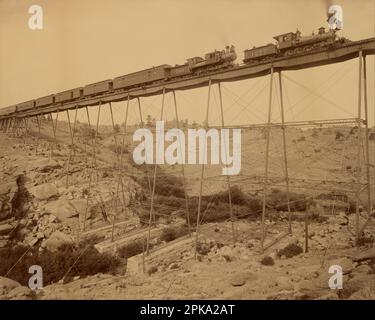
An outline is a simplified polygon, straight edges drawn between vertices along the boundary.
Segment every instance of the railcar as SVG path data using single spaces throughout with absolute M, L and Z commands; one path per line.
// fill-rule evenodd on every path
M 154 82 L 163 80 L 167 78 L 168 74 L 168 69 L 172 67 L 166 64 L 140 71 L 129 74 L 123 76 L 117 77 L 113 80 L 113 89 L 117 90 L 118 89 L 126 89 L 131 88 L 138 85 L 145 85 L 150 84 Z
M 250 61 L 258 61 L 275 56 L 278 52 L 278 49 L 276 45 L 272 44 L 267 44 L 267 45 L 259 47 L 254 47 L 251 49 L 245 50 L 244 55 L 244 60 L 242 60 L 246 63 Z
M 0 116 L 7 116 L 12 114 L 16 112 L 17 110 L 17 106 L 15 105 L 11 105 L 13 106 L 10 106 L 3 108 L 0 109 Z
M 188 64 L 187 63 L 182 65 L 177 65 L 169 69 L 169 77 L 172 78 L 185 77 L 183 76 L 191 75 L 192 73 L 192 71 Z
M 56 103 L 63 102 L 72 101 L 81 98 L 83 95 L 83 88 L 81 87 L 61 92 L 56 94 L 55 97 L 55 101 Z
M 35 100 L 29 100 L 31 101 L 22 102 L 24 103 L 17 104 L 17 112 L 30 110 L 34 108 L 35 106 Z
M 54 103 L 55 99 L 53 94 L 51 95 L 50 95 L 36 99 L 35 102 L 35 107 L 41 107 L 50 105 Z
M 102 81 L 95 83 L 87 85 L 83 88 L 83 94 L 85 97 L 88 96 L 92 96 L 100 94 L 105 92 L 109 92 L 112 91 L 113 87 L 113 84 L 112 79 L 107 79 L 109 80 Z

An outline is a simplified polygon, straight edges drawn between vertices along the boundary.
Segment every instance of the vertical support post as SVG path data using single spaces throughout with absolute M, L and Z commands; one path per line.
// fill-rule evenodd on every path
M 151 228 L 152 220 L 156 221 L 155 220 L 154 213 L 153 214 L 154 202 L 155 190 L 156 186 L 157 168 L 157 164 L 155 160 L 155 163 L 153 175 L 153 180 L 151 196 L 150 207 L 149 217 L 148 230 L 146 245 L 146 250 L 147 256 L 149 253 L 149 245 L 151 233 Z M 161 111 L 160 118 L 161 122 L 163 119 L 164 112 L 165 92 L 165 88 L 163 88 L 162 99 Z M 154 147 L 158 148 L 156 151 L 156 155 L 157 154 L 160 147 L 160 145 L 158 145 Z M 158 134 L 157 131 L 156 134 Z
M 113 115 L 113 111 L 111 102 L 109 102 L 110 112 L 111 116 L 111 120 L 113 129 L 115 144 L 116 155 L 118 168 L 119 168 L 119 157 L 118 153 L 117 134 L 115 128 L 114 118 Z M 114 230 L 116 217 L 118 214 L 118 204 L 117 206 L 118 199 L 116 198 L 114 204 L 115 206 L 115 213 L 113 217 L 112 224 L 111 240 L 113 243 L 114 239 Z M 120 185 L 117 185 L 117 191 L 119 186 Z M 116 196 L 117 198 L 118 192 L 118 190 Z
M 279 88 L 280 100 L 281 114 L 282 130 L 283 148 L 283 152 L 285 171 L 285 178 L 287 193 L 287 197 L 288 219 L 288 230 L 291 235 L 292 233 L 291 215 L 290 200 L 290 188 L 289 184 L 288 163 L 287 153 L 286 138 L 285 116 L 284 111 L 283 95 L 282 78 L 282 74 L 280 70 L 279 72 Z
M 97 118 L 95 136 L 94 134 L 93 141 L 93 157 L 89 179 L 89 184 L 88 189 L 91 190 L 92 176 L 96 166 L 96 143 L 98 132 L 99 123 L 101 107 L 101 101 L 99 101 L 99 106 Z M 83 222 L 83 231 L 87 230 L 86 229 L 87 211 L 88 213 L 89 200 L 91 194 L 89 190 L 88 195 L 86 201 L 86 205 L 84 217 Z
M 264 248 L 264 244 L 266 233 L 265 219 L 266 211 L 266 206 L 268 187 L 268 180 L 269 158 L 270 135 L 271 127 L 272 104 L 274 69 L 272 65 L 270 72 L 270 88 L 269 95 L 268 118 L 267 125 L 266 148 L 265 169 L 265 173 L 263 187 L 263 200 L 262 207 L 261 230 L 261 249 L 263 253 Z
M 367 68 L 366 57 L 364 54 L 363 59 L 363 66 L 364 96 L 365 118 L 365 138 L 366 160 L 366 164 L 367 186 L 368 209 L 368 216 L 364 224 L 360 229 L 360 236 L 367 226 L 370 221 L 372 217 L 372 213 L 371 192 L 371 186 L 370 163 L 369 140 L 369 122 L 368 105 L 367 82 Z
M 370 162 L 369 141 L 369 122 L 368 109 L 367 88 L 367 78 L 366 57 L 364 54 L 363 59 L 363 75 L 364 97 L 365 119 L 365 139 L 366 167 L 367 187 L 368 209 L 368 215 L 370 218 L 371 214 L 372 207 L 371 200 L 371 188 L 370 167 Z
M 125 205 L 126 200 L 125 199 L 124 188 L 124 184 L 123 182 L 121 173 L 124 168 L 123 161 L 123 157 L 124 153 L 125 145 L 127 130 L 127 124 L 129 107 L 130 99 L 130 95 L 128 94 L 127 100 L 125 117 L 124 124 L 124 132 L 122 141 L 122 145 L 120 157 L 120 161 L 119 174 L 120 172 L 119 180 L 120 178 L 119 182 L 121 185 L 123 199 L 124 207 Z
M 362 103 L 362 60 L 363 54 L 362 49 L 359 53 L 359 63 L 358 94 L 358 119 L 357 117 L 358 133 L 357 131 L 358 137 L 357 136 L 358 141 L 357 160 L 357 183 L 356 206 L 356 245 L 359 245 L 360 234 L 359 207 L 361 187 L 361 133 L 362 135 L 361 128 L 361 121 L 362 109 L 361 111 Z
M 309 237 L 308 236 L 309 232 L 308 231 L 308 212 L 306 209 L 305 214 L 305 253 L 309 252 L 308 251 L 308 246 L 309 248 L 308 241 Z
M 24 131 L 24 142 L 26 145 L 27 137 L 29 136 L 28 123 L 28 118 L 26 115 L 23 119 L 25 130 Z
M 204 161 L 206 154 L 205 154 L 207 147 L 205 143 L 204 147 L 204 153 L 203 162 L 201 166 L 200 185 L 199 197 L 198 202 L 198 208 L 196 224 L 195 245 L 195 254 L 194 252 L 195 260 L 197 257 L 197 248 L 198 244 L 199 230 L 201 211 L 202 196 L 203 188 L 203 183 L 205 166 Z M 208 128 L 209 106 L 210 106 L 211 86 L 211 79 L 210 77 L 208 84 L 208 96 L 206 110 L 205 127 L 206 131 Z M 207 143 L 207 140 L 204 142 Z
M 39 141 L 41 134 L 41 126 L 40 122 L 39 115 L 36 115 L 37 124 L 38 128 L 38 135 L 37 140 L 36 153 L 38 152 L 39 142 Z
M 142 128 L 143 126 L 144 128 L 144 124 L 142 115 L 142 111 L 141 106 L 140 99 L 138 96 L 137 98 L 139 113 L 139 115 Z M 150 195 L 152 192 L 151 181 L 150 179 L 149 172 L 147 164 L 146 165 L 146 171 L 148 182 L 149 189 Z
M 68 122 L 69 129 L 71 140 L 73 135 L 71 124 L 69 110 L 66 110 L 66 111 Z
M 231 225 L 232 229 L 233 243 L 236 244 L 236 234 L 235 229 L 233 212 L 232 203 L 231 186 L 230 179 L 229 175 L 226 175 L 227 186 L 228 190 L 228 199 L 229 203 L 230 215 Z M 218 82 L 219 100 L 220 107 L 221 121 L 221 126 L 222 130 L 225 124 L 224 117 L 223 104 L 222 97 L 221 84 L 222 83 Z M 227 153 L 225 150 L 226 164 L 227 162 Z M 227 146 L 224 146 L 224 149 L 227 150 Z M 226 143 L 225 139 L 223 143 Z
M 75 129 L 77 120 L 78 106 L 77 104 L 75 110 L 75 115 L 72 132 L 71 138 L 72 142 L 71 147 L 67 164 L 66 171 L 66 188 L 70 187 L 69 186 L 69 169 L 72 156 L 72 153 L 75 153 L 74 149 L 74 145 Z
M 189 206 L 189 201 L 186 186 L 185 166 L 184 164 L 186 160 L 184 158 L 184 162 L 181 166 L 182 175 L 183 179 L 183 184 L 185 201 L 186 213 L 186 221 L 188 226 L 189 234 L 191 235 L 190 215 Z M 176 121 L 177 128 L 180 129 L 180 125 L 178 112 L 176 94 L 174 89 L 173 91 L 173 96 L 174 106 Z M 182 153 L 181 146 L 180 144 L 180 152 Z M 185 154 L 182 154 L 182 158 L 183 157 L 185 157 Z

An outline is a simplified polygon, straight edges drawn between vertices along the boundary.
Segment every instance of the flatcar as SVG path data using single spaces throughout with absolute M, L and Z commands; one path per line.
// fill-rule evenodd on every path
M 36 99 L 35 102 L 35 107 L 41 107 L 50 105 L 54 103 L 55 99 L 53 94 L 51 95 L 50 95 Z
M 128 89 L 141 84 L 145 85 L 149 84 L 166 79 L 168 75 L 168 69 L 172 67 L 166 64 L 136 72 L 115 78 L 113 81 L 113 89 L 117 90 L 118 89 Z
M 35 100 L 29 100 L 31 101 L 22 102 L 24 103 L 17 104 L 17 112 L 30 110 L 34 108 L 35 106 Z
M 56 94 L 55 97 L 55 103 L 71 101 L 81 98 L 83 95 L 83 88 L 81 87 L 61 92 Z
M 87 85 L 83 88 L 83 94 L 85 97 L 89 96 L 93 96 L 106 92 L 112 91 L 113 87 L 113 84 L 112 79 L 107 79 L 109 80 L 102 81 L 95 83 Z
M 11 106 L 3 108 L 0 109 L 0 116 L 5 116 L 10 115 L 16 112 L 17 111 L 17 107 L 18 106 L 14 105 L 12 106 Z

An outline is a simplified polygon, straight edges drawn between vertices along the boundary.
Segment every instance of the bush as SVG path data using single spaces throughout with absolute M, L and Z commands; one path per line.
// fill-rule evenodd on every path
M 342 132 L 338 131 L 337 130 L 335 139 L 338 140 L 342 140 L 340 139 L 344 138 L 344 134 Z
M 280 257 L 285 256 L 286 258 L 290 258 L 295 256 L 301 254 L 303 251 L 302 247 L 297 244 L 293 243 L 291 243 L 284 248 L 279 251 L 278 250 L 277 256 Z
M 27 286 L 30 275 L 27 271 L 31 265 L 40 265 L 43 270 L 43 281 L 45 285 L 57 282 L 63 278 L 65 274 L 69 271 L 67 276 L 71 277 L 78 276 L 82 277 L 99 273 L 108 273 L 112 274 L 116 272 L 121 263 L 120 259 L 107 254 L 101 254 L 94 248 L 93 243 L 84 242 L 78 245 L 71 244 L 60 247 L 58 251 L 54 252 L 45 251 L 40 253 L 37 247 L 31 249 L 25 246 L 18 246 L 8 247 L 0 249 L 0 274 L 4 276 L 18 260 L 28 249 L 28 252 L 15 266 L 8 275 L 8 277 L 18 282 L 22 285 Z
M 279 189 L 273 189 L 271 194 L 267 196 L 267 205 L 272 208 L 278 211 L 288 211 L 288 196 L 287 192 L 278 190 Z M 305 195 L 289 192 L 289 197 L 290 209 L 293 211 L 305 211 L 307 207 L 308 201 Z
M 146 241 L 143 240 L 145 239 L 141 239 L 133 242 L 125 246 L 118 249 L 117 251 L 118 255 L 122 258 L 128 258 L 139 254 L 146 250 Z
M 170 226 L 165 228 L 164 228 L 160 237 L 161 242 L 162 241 L 169 242 L 188 234 L 189 232 L 188 228 L 186 226 L 178 227 Z
M 273 258 L 269 256 L 266 256 L 262 258 L 261 263 L 262 265 L 271 266 L 275 264 L 275 262 Z

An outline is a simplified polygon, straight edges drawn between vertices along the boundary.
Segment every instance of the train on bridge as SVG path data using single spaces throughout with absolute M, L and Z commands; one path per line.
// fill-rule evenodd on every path
M 51 105 L 70 103 L 87 99 L 107 93 L 119 93 L 126 92 L 134 88 L 142 88 L 150 85 L 202 75 L 206 75 L 215 72 L 237 67 L 235 61 L 237 57 L 234 46 L 227 46 L 224 50 L 207 53 L 204 58 L 198 57 L 189 58 L 185 64 L 172 66 L 166 64 L 114 78 L 90 84 L 80 87 L 28 101 L 4 108 L 0 109 L 0 116 L 8 116 L 17 113 L 50 106 Z M 245 49 L 243 63 L 247 65 L 266 63 L 278 58 L 283 57 L 297 56 L 303 54 L 321 50 L 326 50 L 330 48 L 337 48 L 344 45 L 350 41 L 344 38 L 339 38 L 334 30 L 325 31 L 325 28 L 320 28 L 318 33 L 310 36 L 302 36 L 300 31 L 291 32 L 274 37 L 276 44 L 271 44 L 246 50 Z

